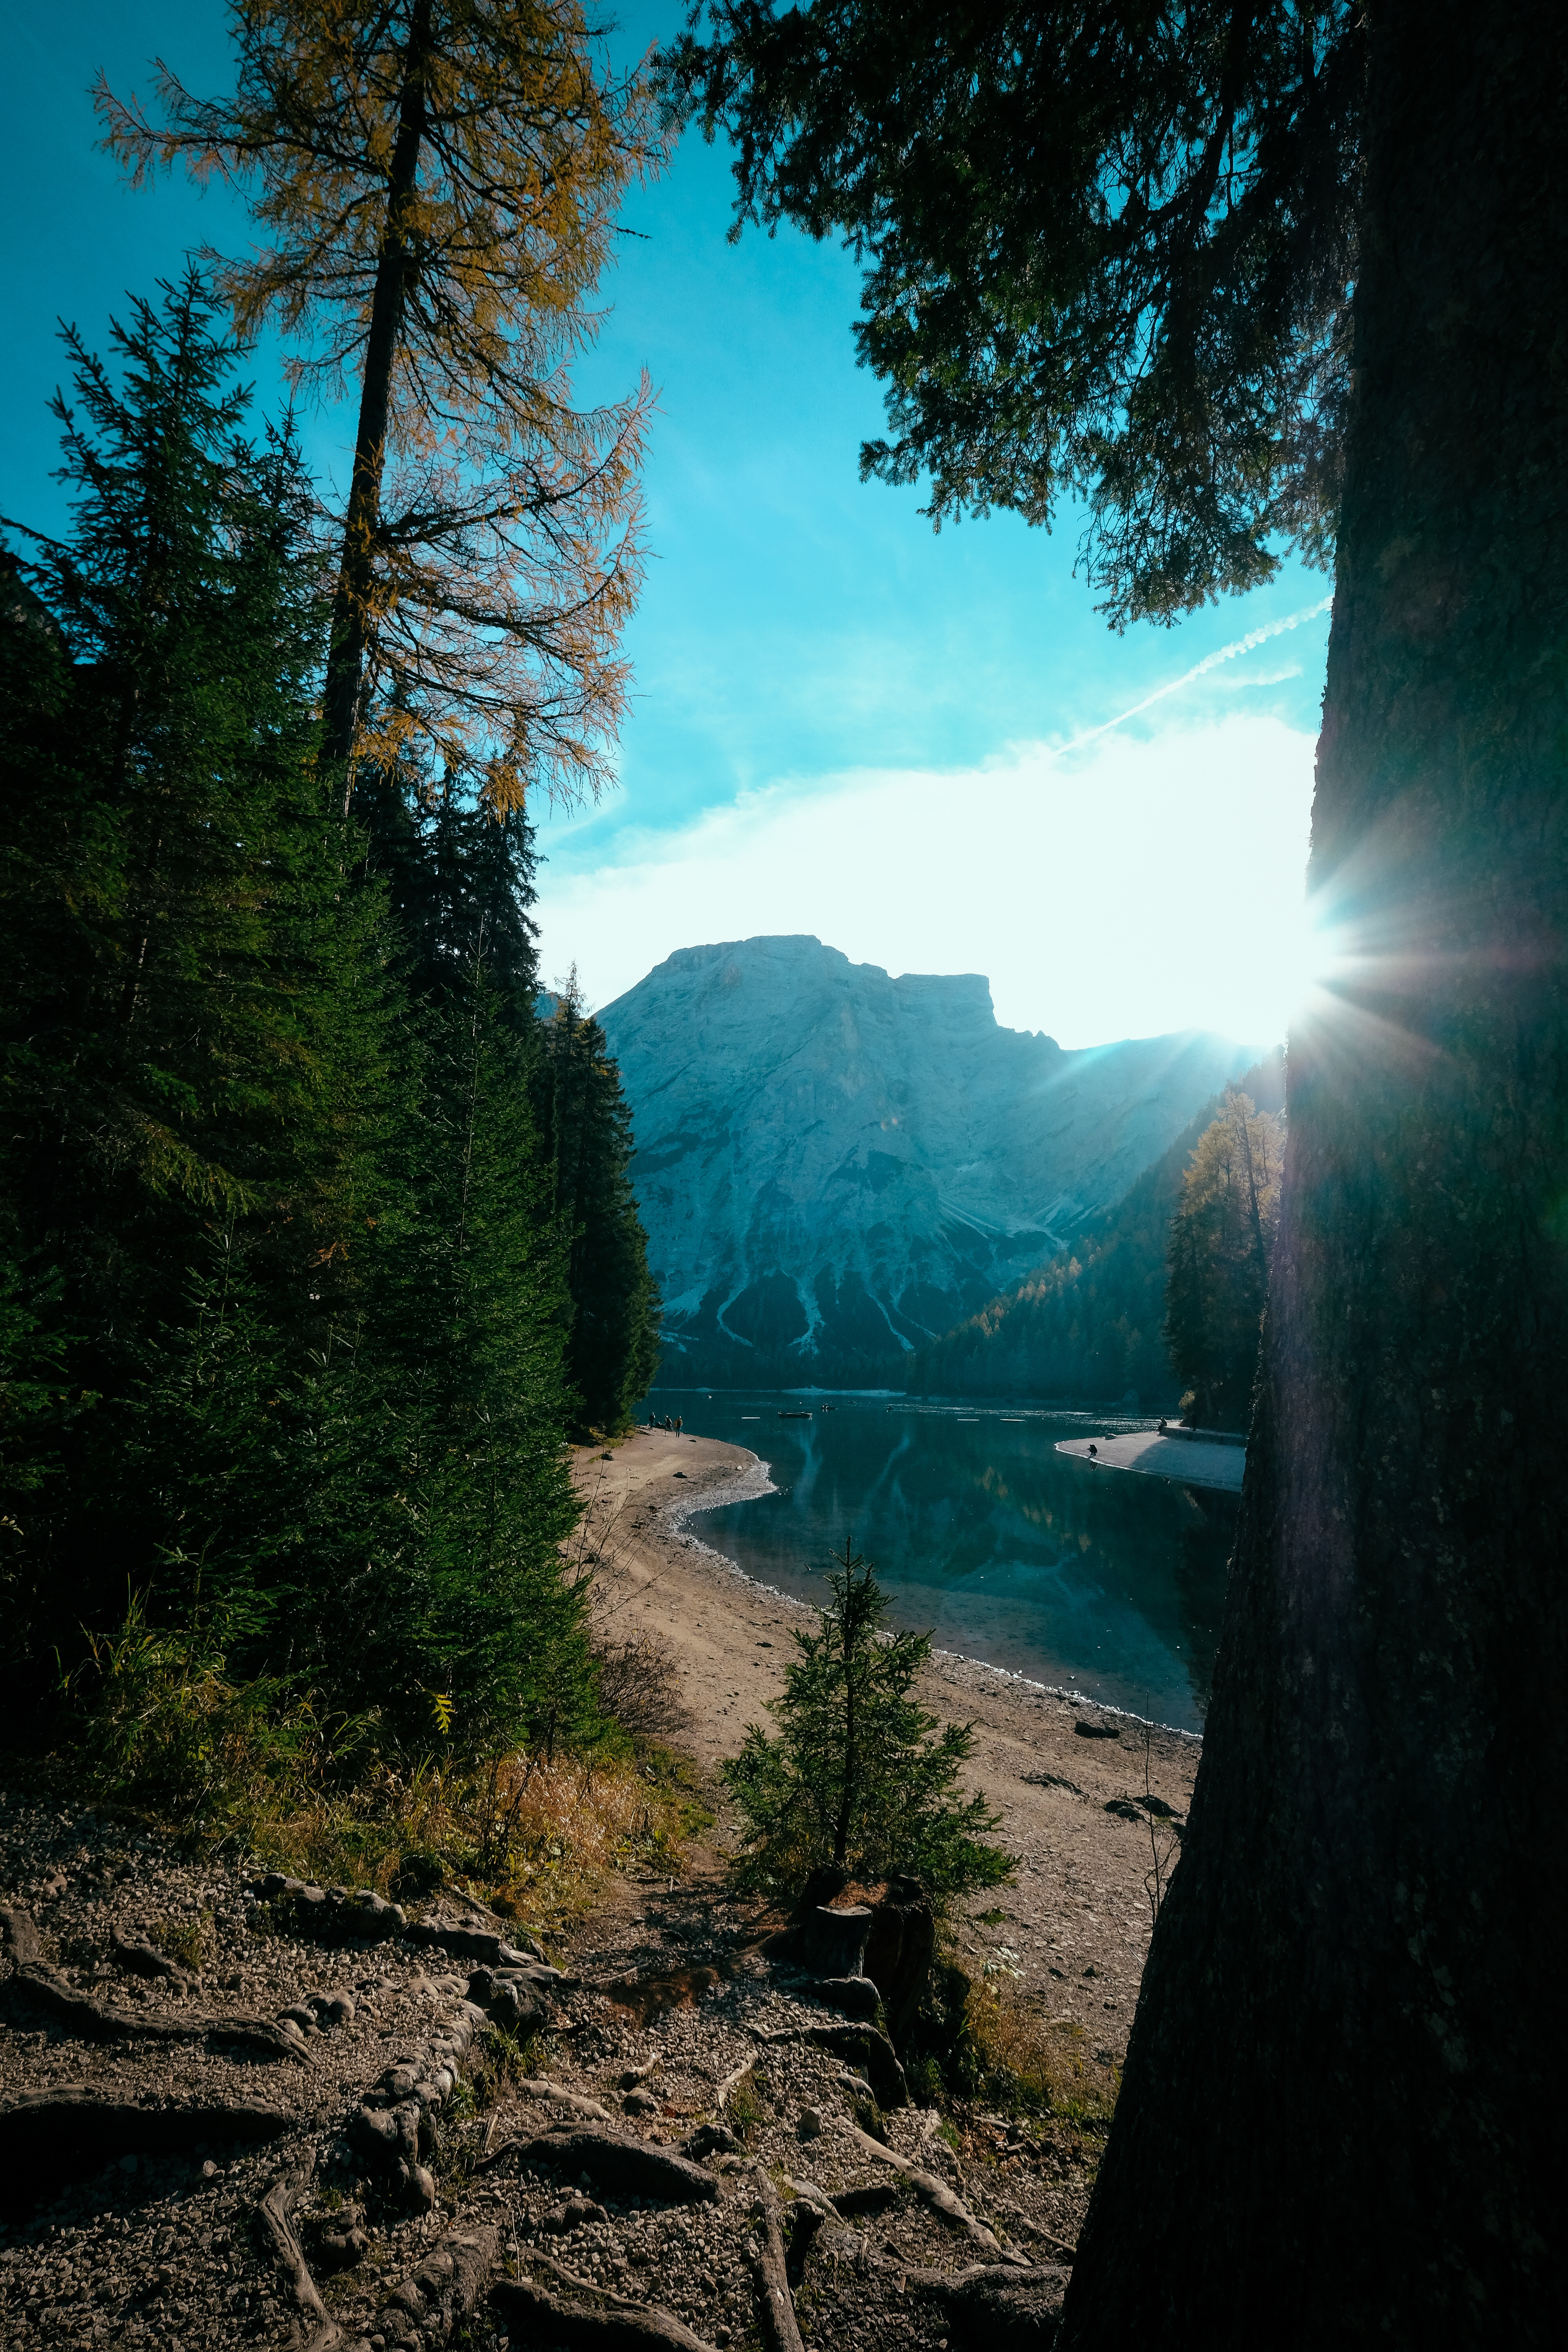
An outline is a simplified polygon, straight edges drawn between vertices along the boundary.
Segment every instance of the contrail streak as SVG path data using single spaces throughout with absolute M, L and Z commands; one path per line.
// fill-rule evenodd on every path
M 1252 631 L 1244 637 L 1212 653 L 1183 675 L 1164 684 L 1133 706 L 1060 747 L 1051 756 L 1058 759 L 1109 732 L 1221 664 L 1242 656 L 1265 642 L 1321 614 L 1331 607 L 1332 594 L 1326 595 L 1311 606 Z

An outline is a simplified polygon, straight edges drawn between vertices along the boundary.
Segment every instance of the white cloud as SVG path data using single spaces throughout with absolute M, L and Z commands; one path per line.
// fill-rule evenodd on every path
M 890 971 L 984 971 L 991 981 L 998 1020 L 1016 1028 L 1044 1028 L 1070 1046 L 1196 1024 L 1263 1045 L 1279 1037 L 1307 969 L 1302 903 L 1312 775 L 1313 740 L 1277 719 L 1236 715 L 1206 726 L 1168 729 L 1144 740 L 1114 734 L 1065 755 L 1042 745 L 1016 746 L 978 769 L 863 771 L 751 792 L 668 834 L 617 835 L 612 863 L 542 877 L 542 971 L 552 977 L 574 959 L 591 1002 L 607 1003 L 678 947 L 767 933 L 805 932 Z

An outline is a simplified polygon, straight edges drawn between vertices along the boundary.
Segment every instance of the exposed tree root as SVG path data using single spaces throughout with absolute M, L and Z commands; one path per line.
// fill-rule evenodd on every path
M 1009 2209 L 1013 2216 L 1012 2225 L 1025 2232 L 1043 2249 L 1045 2260 L 1051 2263 L 1071 2267 L 1076 2258 L 1076 2248 L 1034 2221 L 1015 2207 Z
M 847 2220 L 855 2219 L 885 2211 L 900 2200 L 903 2192 L 895 2183 L 878 2183 L 835 2193 L 828 2201 L 839 2216 Z
M 290 2298 L 297 2309 L 324 2326 L 332 2326 L 310 2273 L 292 2226 L 292 2214 L 310 2176 L 310 2168 L 300 2163 L 274 2177 L 256 2207 L 259 2229 L 286 2280 Z
M 614 2298 L 603 2308 L 562 2298 L 531 2279 L 500 2282 L 492 2289 L 490 2303 L 510 2324 L 522 2342 L 563 2347 L 563 2352 L 712 2352 L 712 2348 L 668 2312 L 657 2305 L 640 2305 Z
M 859 2025 L 820 2026 L 805 2029 L 800 2037 L 844 2059 L 848 2064 L 863 2067 L 870 2088 L 881 2108 L 895 2109 L 909 2104 L 909 2094 L 904 2071 L 887 2036 L 872 2026 Z
M 977 2220 L 963 2202 L 936 2175 L 924 2171 L 854 2126 L 848 2126 L 849 2135 L 865 2154 L 900 2172 L 911 2185 L 922 2200 L 952 2225 L 963 2230 L 975 2244 L 1002 2263 L 1027 2267 L 1024 2257 L 1012 2255 L 1001 2247 L 994 2233 Z
M 721 2115 L 730 2097 L 740 2084 L 752 2070 L 755 2061 L 748 2056 L 741 2064 L 733 2069 L 719 2085 L 714 2103 L 715 2112 Z
M 580 2117 L 585 2121 L 612 2122 L 610 2112 L 596 2099 L 555 2084 L 528 2078 L 513 2084 L 512 2088 L 519 2096 L 558 2107 L 563 2114 Z
M 59 2020 L 84 2039 L 99 2041 L 128 2039 L 169 2043 L 188 2043 L 204 2041 L 226 2043 L 271 2058 L 286 2057 L 304 2063 L 307 2054 L 302 2039 L 266 2019 L 195 2015 L 178 2020 L 153 2019 L 101 2002 L 72 1987 L 60 1973 L 36 1960 L 18 1965 L 13 1980 L 16 1993 Z
M 563 1972 L 548 1967 L 537 1956 L 537 1948 L 531 1951 L 511 1945 L 502 1934 L 458 1927 L 418 1924 L 399 1928 L 400 1940 L 420 1948 L 437 1949 L 477 1964 L 522 1967 L 560 1987 L 569 1982 Z
M 765 2179 L 758 2200 L 759 2247 L 752 2264 L 763 2336 L 770 2352 L 804 2352 L 785 2265 L 776 2196 L 770 2182 Z
M 186 1982 L 186 1973 L 150 1944 L 126 1937 L 117 1929 L 110 1929 L 110 1952 L 117 1964 L 131 1973 L 152 1978 L 172 1980 L 182 1985 Z
M 395 2291 L 376 2316 L 375 2330 L 389 2347 L 446 2342 L 483 2297 L 495 2263 L 497 2244 L 496 2230 L 488 2227 L 450 2232 L 438 2242 L 413 2273 Z
M 596 2185 L 616 2195 L 657 2198 L 668 2203 L 681 2204 L 713 2201 L 719 2197 L 719 2182 L 698 2164 L 612 2129 L 584 2126 L 508 2139 L 484 2161 L 481 2169 L 489 2170 L 502 2161 L 586 2175 Z
M 1065 2266 L 1025 2267 L 978 2265 L 954 2274 L 910 2270 L 906 2274 L 907 2288 L 941 2304 L 956 2343 L 980 2352 L 1047 2352 L 1054 2340 L 1069 2274 Z

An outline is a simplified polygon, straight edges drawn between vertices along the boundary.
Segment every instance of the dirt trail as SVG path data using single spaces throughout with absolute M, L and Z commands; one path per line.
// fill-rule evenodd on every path
M 191 1851 L 116 1810 L 16 1788 L 0 1794 L 0 2339 L 175 2352 L 235 2346 L 348 2352 L 604 2340 L 707 2352 L 752 2341 L 763 2288 L 756 2232 L 784 2183 L 790 2289 L 811 2352 L 985 2352 L 999 2340 L 1047 2341 L 1100 2145 L 1096 2128 L 1069 2113 L 1024 2123 L 965 2110 L 951 2124 L 909 2097 L 889 2050 L 837 1986 L 755 1950 L 755 1917 L 724 1892 L 725 1820 L 676 1875 L 620 1873 L 549 1968 L 527 1937 L 452 1887 L 408 1915 L 374 1895 L 305 1885 Z M 1105 1810 L 1142 1791 L 1142 1754 L 1129 1737 L 1087 1738 L 1070 1704 L 960 1661 L 934 1662 L 927 1704 L 977 1726 L 975 1770 L 1024 1865 L 1002 1920 L 969 1926 L 970 1954 L 1022 1969 L 1023 1994 L 1102 2091 L 1122 2050 L 1144 1948 L 1147 1824 Z M 802 1607 L 750 1583 L 685 1530 L 682 1506 L 757 1477 L 743 1449 L 654 1433 L 577 1462 L 591 1507 L 584 1533 L 613 1622 L 658 1628 L 675 1646 L 693 1720 L 687 1745 L 710 1773 L 776 1692 Z M 1150 1749 L 1156 1790 L 1184 1811 L 1196 1745 L 1166 1736 Z M 153 1948 L 173 1927 L 189 1962 L 177 1969 Z M 537 2072 L 517 2075 L 523 2032 Z
M 710 1878 L 634 1882 L 583 1932 L 617 1969 L 561 1972 L 455 1889 L 408 1918 L 399 1907 L 210 1861 L 195 1869 L 170 1839 L 76 1804 L 0 1793 L 0 2344 L 58 2343 L 142 2352 L 437 2352 L 455 2340 L 475 2352 L 521 2343 L 713 2352 L 758 2340 L 757 2225 L 784 2199 L 790 2262 L 777 2290 L 815 2352 L 975 2352 L 992 2343 L 998 2294 L 1029 2341 L 1048 2342 L 1100 2147 L 1092 2129 L 974 2115 L 957 2130 L 913 2099 L 889 2043 L 801 1967 L 761 1956 Z M 139 1974 L 157 1958 L 142 1937 L 156 1917 L 201 1923 L 205 1964 L 199 1978 Z

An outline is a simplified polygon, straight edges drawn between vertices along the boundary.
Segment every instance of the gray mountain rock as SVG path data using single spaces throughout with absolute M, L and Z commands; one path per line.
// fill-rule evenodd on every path
M 666 1307 L 664 1381 L 900 1383 L 907 1354 L 1058 1251 L 1086 1217 L 1116 1202 L 1205 1102 L 1251 1058 L 1227 1038 L 1192 1032 L 1067 1052 L 1047 1034 L 999 1028 L 983 976 L 889 975 L 804 935 L 679 950 L 599 1014 L 633 1111 L 638 1150 L 631 1171 Z

